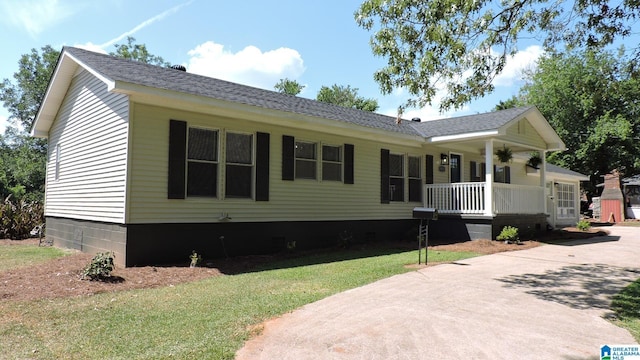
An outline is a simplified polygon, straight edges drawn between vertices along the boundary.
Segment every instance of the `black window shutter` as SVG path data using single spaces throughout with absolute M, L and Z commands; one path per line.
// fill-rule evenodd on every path
M 433 155 L 429 155 L 427 154 L 425 158 L 425 166 L 426 172 L 425 183 L 428 184 L 433 184 L 434 182 L 434 157 Z
M 509 166 L 505 166 L 504 168 L 505 176 L 505 183 L 510 184 L 510 168 Z
M 480 180 L 484 182 L 486 181 L 486 163 L 482 162 L 481 165 L 481 169 Z
M 185 199 L 185 183 L 186 153 L 187 129 L 187 123 L 184 121 L 174 120 L 170 120 L 169 147 L 168 181 L 168 199 Z
M 269 201 L 269 174 L 270 134 L 258 132 L 256 136 L 256 167 L 255 190 L 255 201 Z
M 344 144 L 344 184 L 354 184 L 354 145 L 350 144 Z
M 470 179 L 473 183 L 474 182 L 479 180 L 479 177 L 477 173 L 476 172 L 476 164 L 478 164 L 474 161 L 470 161 Z
M 389 200 L 390 195 L 389 191 L 390 187 L 389 168 L 389 163 L 390 151 L 387 149 L 381 149 L 381 158 L 380 162 L 381 168 L 381 203 L 388 204 L 390 199 Z
M 294 174 L 295 159 L 294 155 L 295 149 L 295 141 L 293 136 L 282 135 L 282 180 L 294 180 Z

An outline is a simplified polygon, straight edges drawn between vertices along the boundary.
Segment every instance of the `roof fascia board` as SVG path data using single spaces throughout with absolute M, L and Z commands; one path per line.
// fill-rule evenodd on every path
M 511 121 L 505 126 L 505 130 L 509 126 L 514 122 L 526 118 L 534 128 L 540 134 L 547 144 L 547 150 L 553 151 L 554 150 L 565 150 L 566 146 L 562 140 L 558 135 L 539 110 L 534 105 L 530 109 L 519 117 Z
M 31 136 L 44 138 L 48 137 L 48 131 L 54 119 L 66 93 L 66 90 L 62 92 L 56 89 L 69 86 L 75 70 L 71 71 L 70 69 L 73 65 L 69 60 L 69 54 L 63 51 L 59 58 L 46 90 L 30 131 Z
M 348 123 L 335 120 L 295 113 L 258 107 L 244 104 L 216 99 L 124 82 L 116 81 L 113 92 L 129 95 L 132 102 L 165 107 L 170 103 L 180 110 L 237 118 L 240 113 L 245 120 L 274 125 L 335 134 L 344 134 L 346 130 L 355 137 L 393 144 L 421 148 L 425 143 L 425 139 L 419 136 L 397 133 Z
M 430 138 L 430 143 L 444 142 L 462 140 L 467 140 L 484 138 L 497 136 L 501 135 L 500 131 L 494 130 L 479 132 L 459 134 L 453 135 L 437 136 Z
M 84 63 L 80 60 L 71 54 L 67 53 L 65 53 L 66 55 L 83 68 L 94 76 L 96 77 L 107 85 L 108 92 L 114 89 L 115 87 L 115 81 L 103 75 Z
M 100 74 L 71 54 L 63 50 L 49 83 L 41 105 L 36 116 L 30 132 L 31 136 L 43 138 L 48 137 L 48 133 L 51 126 L 66 95 L 69 86 L 79 67 L 85 69 L 105 83 L 110 90 L 114 88 L 115 84 L 113 80 L 107 78 Z

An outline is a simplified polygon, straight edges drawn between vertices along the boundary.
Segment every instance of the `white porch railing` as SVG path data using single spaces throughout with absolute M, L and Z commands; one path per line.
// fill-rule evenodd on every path
M 484 196 L 486 186 L 485 182 L 470 182 L 465 183 L 429 184 L 425 185 L 424 198 L 424 207 L 437 208 L 439 213 L 460 214 L 486 214 Z M 535 214 L 544 212 L 544 188 L 540 187 L 495 183 L 493 183 L 493 199 L 492 214 Z
M 475 182 L 469 183 L 461 183 L 429 184 L 425 185 L 424 200 L 424 207 L 432 208 L 436 208 L 439 213 L 476 214 L 480 214 L 484 213 L 484 183 Z

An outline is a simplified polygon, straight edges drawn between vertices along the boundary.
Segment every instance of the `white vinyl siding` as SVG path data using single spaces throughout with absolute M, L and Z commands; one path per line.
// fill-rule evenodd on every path
M 49 133 L 45 215 L 50 216 L 119 223 L 125 223 L 125 214 L 128 125 L 128 99 L 126 95 L 108 93 L 106 85 L 86 71 L 81 71 L 73 80 Z
M 406 202 L 380 203 L 380 148 L 389 148 L 392 153 L 420 154 L 424 151 L 416 141 L 416 147 L 384 144 L 378 141 L 364 140 L 346 134 L 342 136 L 275 126 L 268 123 L 268 118 L 263 124 L 241 120 L 241 114 L 234 118 L 181 111 L 139 104 L 134 104 L 131 123 L 132 135 L 130 194 L 130 223 L 170 223 L 217 222 L 223 213 L 228 215 L 232 222 L 353 220 L 364 219 L 411 219 L 413 207 L 417 204 Z M 220 129 L 221 133 L 251 133 L 262 132 L 270 134 L 269 201 L 256 201 L 244 198 L 199 198 L 167 199 L 169 119 L 187 120 L 189 126 Z M 354 144 L 354 184 L 332 181 L 282 180 L 282 138 L 283 134 L 318 144 Z M 219 174 L 220 181 L 224 182 L 225 174 Z M 224 189 L 225 185 L 220 183 L 220 188 Z

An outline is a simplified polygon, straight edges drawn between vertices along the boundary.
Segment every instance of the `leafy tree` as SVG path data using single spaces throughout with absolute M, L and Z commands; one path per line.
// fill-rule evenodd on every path
M 351 88 L 349 85 L 345 86 L 340 86 L 335 84 L 330 87 L 322 86 L 317 95 L 317 100 L 323 102 L 329 103 L 345 107 L 354 108 L 362 110 L 374 112 L 379 108 L 378 104 L 376 99 L 367 99 L 358 95 L 358 88 Z
M 494 107 L 494 111 L 504 110 L 518 107 L 526 105 L 522 102 L 522 100 L 516 96 L 512 96 L 512 97 L 506 100 L 500 100 L 498 104 Z
M 10 195 L 15 199 L 20 199 L 24 198 L 30 201 L 42 201 L 44 193 L 45 165 L 46 155 L 46 143 L 42 140 L 23 135 L 17 135 L 13 136 L 0 136 L 0 197 L 3 199 Z
M 28 133 L 37 114 L 38 109 L 44 98 L 48 84 L 56 65 L 60 52 L 47 45 L 38 50 L 33 48 L 30 53 L 22 55 L 18 62 L 19 68 L 13 76 L 13 82 L 9 79 L 4 79 L 0 84 L 0 99 L 9 112 L 9 126 L 3 135 L 0 135 L 0 196 L 4 197 L 11 195 L 15 201 L 23 199 L 41 201 L 43 197 L 45 177 L 46 149 L 46 141 L 42 139 L 31 138 Z M 168 65 L 162 58 L 148 53 L 145 44 L 134 44 L 135 38 L 128 37 L 127 44 L 115 45 L 116 51 L 113 55 L 138 61 L 159 65 Z
M 280 79 L 279 82 L 274 85 L 275 90 L 281 93 L 292 95 L 298 95 L 306 87 L 294 80 L 286 79 Z
M 160 66 L 169 67 L 171 64 L 165 61 L 162 57 L 151 54 L 148 51 L 145 44 L 135 44 L 135 38 L 128 36 L 126 44 L 115 44 L 116 51 L 110 53 L 110 55 L 141 62 Z
M 34 47 L 30 53 L 22 55 L 18 62 L 19 66 L 19 70 L 13 76 L 15 83 L 5 78 L 0 85 L 0 99 L 9 112 L 9 123 L 12 125 L 18 125 L 25 129 L 29 129 L 35 117 L 46 92 L 47 87 L 56 63 L 59 56 L 60 52 L 48 45 L 41 48 L 41 54 Z
M 632 36 L 632 26 L 640 15 L 640 1 L 621 1 L 614 3 L 603 0 L 552 1 L 530 0 L 496 2 L 488 0 L 397 1 L 365 0 L 354 15 L 358 25 L 367 30 L 375 31 L 371 38 L 372 51 L 376 55 L 385 57 L 388 63 L 385 67 L 375 72 L 374 76 L 384 94 L 389 94 L 396 88 L 404 88 L 412 97 L 399 110 L 407 106 L 423 106 L 431 103 L 439 85 L 444 85 L 447 94 L 440 104 L 441 111 L 461 107 L 472 100 L 483 96 L 493 90 L 492 79 L 504 69 L 507 57 L 518 52 L 517 41 L 524 37 L 542 36 L 547 50 L 561 44 L 574 48 L 600 49 L 611 44 L 617 39 Z M 640 45 L 634 49 L 633 69 L 640 58 Z
M 537 69 L 527 74 L 527 84 L 520 90 L 523 101 L 537 106 L 566 144 L 569 151 L 550 153 L 547 159 L 552 163 L 578 171 L 585 174 L 606 173 L 614 169 L 619 170 L 628 176 L 640 173 L 640 127 L 640 104 L 637 100 L 640 96 L 640 81 L 633 75 L 633 69 L 630 65 L 633 61 L 619 54 L 615 55 L 609 52 L 595 52 L 585 51 L 566 54 L 553 54 L 540 59 Z

